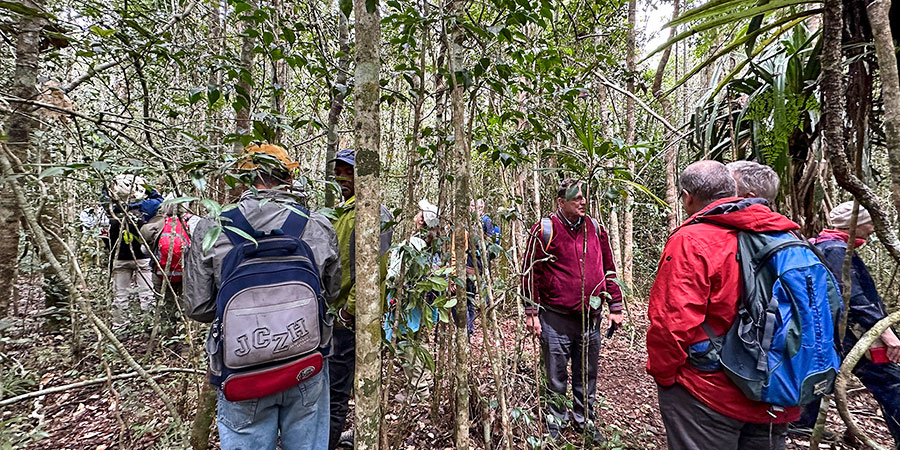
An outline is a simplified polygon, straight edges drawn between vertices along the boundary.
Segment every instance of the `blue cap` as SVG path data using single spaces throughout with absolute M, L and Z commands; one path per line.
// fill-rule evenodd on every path
M 345 149 L 339 151 L 334 159 L 330 160 L 329 162 L 333 161 L 337 162 L 338 161 L 355 167 L 355 150 L 351 149 Z

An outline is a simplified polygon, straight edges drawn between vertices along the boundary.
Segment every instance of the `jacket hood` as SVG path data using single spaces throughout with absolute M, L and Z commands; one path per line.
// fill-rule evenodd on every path
M 686 221 L 682 226 L 698 221 L 715 223 L 726 227 L 757 232 L 794 231 L 799 229 L 799 225 L 782 215 L 772 211 L 765 200 L 761 198 L 750 198 L 732 197 L 714 201 Z

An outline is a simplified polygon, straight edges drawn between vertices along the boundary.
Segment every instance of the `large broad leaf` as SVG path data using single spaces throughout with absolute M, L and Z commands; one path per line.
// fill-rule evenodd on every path
M 727 45 L 721 50 L 715 53 L 704 60 L 700 64 L 696 65 L 683 76 L 671 87 L 662 95 L 667 95 L 682 85 L 702 70 L 722 57 L 731 53 L 743 45 L 752 42 L 759 36 L 785 24 L 789 24 L 791 29 L 798 20 L 803 20 L 808 17 L 822 12 L 822 8 L 795 13 L 746 34 L 739 36 Z
M 223 229 L 221 225 L 216 225 L 207 232 L 203 239 L 201 248 L 204 252 L 208 252 L 217 240 Z

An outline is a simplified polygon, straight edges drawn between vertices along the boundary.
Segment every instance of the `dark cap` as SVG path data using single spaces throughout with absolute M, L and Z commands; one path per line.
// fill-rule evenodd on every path
M 347 164 L 351 166 L 355 166 L 355 150 L 351 149 L 345 149 L 339 151 L 334 159 L 333 159 L 328 162 L 341 162 Z

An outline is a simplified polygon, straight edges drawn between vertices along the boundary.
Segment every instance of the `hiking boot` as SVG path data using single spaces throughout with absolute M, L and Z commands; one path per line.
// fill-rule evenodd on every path
M 787 430 L 788 434 L 794 437 L 808 438 L 812 437 L 813 432 L 813 428 L 800 425 L 789 424 Z M 837 436 L 834 432 L 824 429 L 822 435 L 822 440 L 828 442 L 833 442 L 837 441 Z
M 354 446 L 354 438 L 355 436 L 354 429 L 350 429 L 345 431 L 341 433 L 338 443 L 338 447 L 348 448 L 352 449 Z
M 561 430 L 560 428 L 556 427 L 550 427 L 548 428 L 548 432 L 549 440 L 552 442 L 559 441 L 562 435 Z
M 586 426 L 581 426 L 575 425 L 578 432 L 583 434 L 585 438 L 586 443 L 590 444 L 599 445 L 603 445 L 608 441 L 605 437 L 597 427 L 591 423 Z

